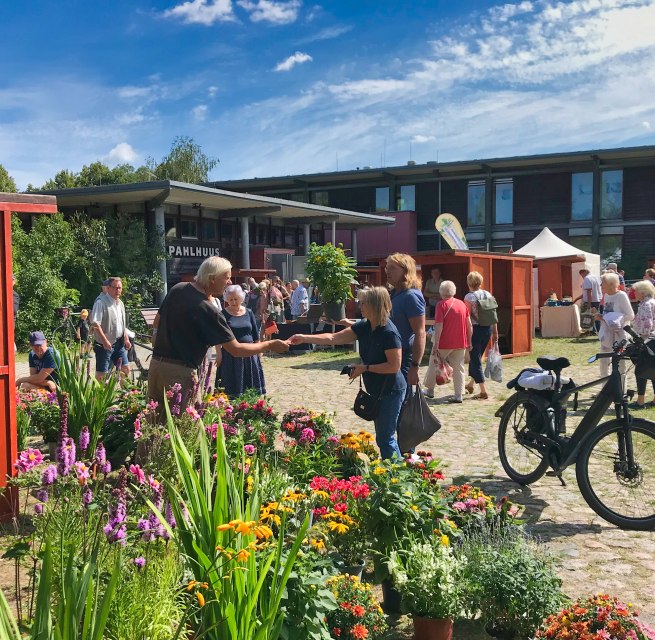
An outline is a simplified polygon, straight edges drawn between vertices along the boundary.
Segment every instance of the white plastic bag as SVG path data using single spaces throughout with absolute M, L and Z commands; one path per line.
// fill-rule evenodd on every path
M 498 344 L 494 343 L 488 352 L 486 365 L 484 374 L 486 378 L 489 378 L 496 382 L 502 382 L 502 358 L 498 348 Z

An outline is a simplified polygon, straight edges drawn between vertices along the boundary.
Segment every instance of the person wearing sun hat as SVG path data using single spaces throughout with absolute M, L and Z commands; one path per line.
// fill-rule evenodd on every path
M 40 331 L 35 331 L 30 334 L 29 341 L 32 348 L 29 355 L 29 365 L 30 375 L 21 377 L 16 380 L 16 386 L 28 389 L 43 389 L 51 392 L 55 392 L 58 381 L 55 354 L 53 347 L 49 347 L 44 334 Z

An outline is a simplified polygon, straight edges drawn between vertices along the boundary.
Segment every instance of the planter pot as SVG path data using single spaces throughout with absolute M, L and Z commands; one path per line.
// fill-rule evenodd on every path
M 489 636 L 503 640 L 514 640 L 516 637 L 516 631 L 513 629 L 502 624 L 488 623 L 485 627 L 486 632 Z
M 340 569 L 341 575 L 350 575 L 355 576 L 361 580 L 365 564 L 363 560 L 359 563 L 354 565 L 341 565 Z
M 384 579 L 381 583 L 383 598 L 382 608 L 386 614 L 397 614 L 401 613 L 401 597 L 399 592 L 393 587 L 393 582 L 389 579 Z
M 339 321 L 345 318 L 345 303 L 323 303 L 323 311 L 326 318 L 331 321 Z
M 453 630 L 453 619 L 442 619 L 424 618 L 415 616 L 413 617 L 415 640 L 452 640 Z

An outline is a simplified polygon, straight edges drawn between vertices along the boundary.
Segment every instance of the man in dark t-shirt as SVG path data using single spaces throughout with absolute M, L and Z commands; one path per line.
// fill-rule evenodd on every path
M 30 375 L 21 377 L 16 380 L 16 386 L 21 386 L 26 389 L 44 389 L 54 393 L 58 381 L 56 367 L 55 353 L 53 348 L 48 346 L 47 341 L 43 333 L 39 331 L 31 332 L 29 340 L 32 348 L 29 355 L 29 363 Z
M 288 351 L 288 344 L 280 339 L 256 343 L 240 343 L 236 340 L 223 315 L 213 303 L 212 298 L 222 296 L 226 286 L 231 283 L 231 264 L 223 258 L 212 256 L 203 261 L 193 283 L 179 283 L 171 288 L 161 306 L 153 324 L 154 350 L 148 378 L 148 395 L 162 406 L 165 391 L 176 383 L 181 384 L 182 408 L 197 401 L 195 395 L 201 386 L 198 379 L 198 371 L 209 347 L 220 345 L 233 357 L 246 357 L 268 351 L 279 353 Z

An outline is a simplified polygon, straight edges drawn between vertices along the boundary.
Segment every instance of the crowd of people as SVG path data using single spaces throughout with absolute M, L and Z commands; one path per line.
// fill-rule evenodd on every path
M 341 345 L 357 341 L 362 363 L 349 368 L 351 381 L 361 377 L 368 393 L 378 400 L 380 409 L 374 421 L 377 443 L 384 459 L 407 452 L 400 452 L 395 433 L 404 398 L 420 386 L 419 371 L 426 345 L 426 317 L 434 319 L 430 363 L 423 381 L 426 395 L 433 399 L 436 382 L 435 363 L 438 359 L 452 367 L 453 395 L 446 400 L 461 404 L 465 393 L 473 394 L 478 385 L 477 400 L 489 399 L 481 360 L 490 345 L 498 347 L 497 317 L 486 312 L 492 293 L 484 288 L 483 276 L 475 270 L 467 275 L 467 292 L 459 300 L 455 283 L 445 278 L 440 268 L 434 267 L 423 287 L 414 259 L 407 254 L 395 253 L 387 257 L 385 270 L 388 286 L 365 286 L 356 291 L 361 320 L 342 320 L 343 329 L 335 333 L 299 333 L 286 340 L 274 339 L 268 329 L 273 324 L 302 319 L 319 294 L 306 278 L 283 283 L 278 275 L 258 283 L 252 278 L 240 285 L 232 284 L 231 263 L 217 256 L 205 259 L 192 282 L 179 283 L 170 289 L 153 322 L 153 353 L 148 375 L 148 395 L 162 406 L 165 393 L 173 384 L 180 384 L 184 406 L 194 402 L 199 389 L 199 371 L 210 349 L 216 351 L 216 385 L 234 398 L 250 388 L 264 395 L 266 386 L 260 355 L 265 352 L 283 353 L 298 344 Z M 611 350 L 614 343 L 623 337 L 623 326 L 630 322 L 642 338 L 655 338 L 655 270 L 649 268 L 631 290 L 638 307 L 635 314 L 616 264 L 610 264 L 600 278 L 582 269 L 582 312 L 594 314 L 602 352 Z M 83 358 L 93 344 L 96 379 L 102 380 L 112 366 L 125 375 L 128 371 L 131 342 L 120 277 L 106 279 L 91 311 L 83 310 L 76 330 Z M 56 354 L 41 331 L 30 334 L 29 375 L 18 378 L 16 384 L 53 391 L 57 385 Z M 645 406 L 646 380 L 638 379 L 635 409 Z M 607 368 L 608 359 L 601 359 L 601 367 Z

